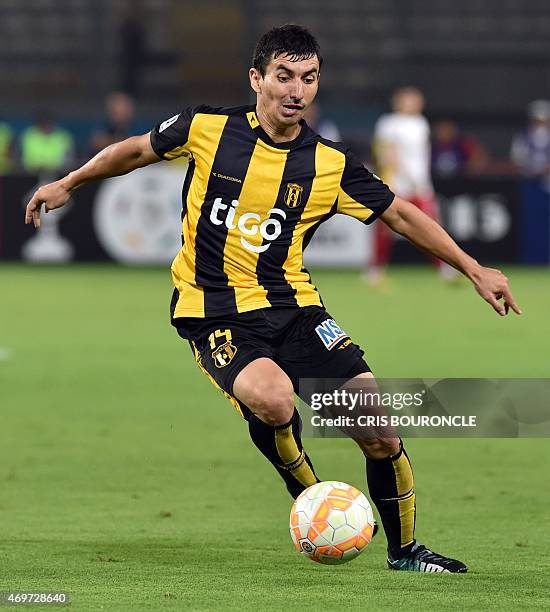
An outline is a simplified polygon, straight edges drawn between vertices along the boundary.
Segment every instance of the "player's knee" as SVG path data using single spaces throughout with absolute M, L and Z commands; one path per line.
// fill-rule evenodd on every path
M 281 378 L 280 380 L 274 381 L 263 381 L 258 383 L 255 389 L 253 411 L 260 419 L 269 425 L 274 426 L 281 425 L 289 422 L 292 418 L 294 410 L 294 395 L 291 382 L 287 379 Z
M 356 440 L 357 443 L 361 448 L 366 456 L 373 459 L 383 459 L 397 454 L 400 449 L 400 442 L 398 438 L 371 438 L 369 439 Z

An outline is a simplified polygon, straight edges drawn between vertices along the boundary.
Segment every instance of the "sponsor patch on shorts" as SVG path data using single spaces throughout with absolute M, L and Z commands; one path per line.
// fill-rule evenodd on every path
M 348 334 L 340 328 L 336 322 L 332 319 L 328 319 L 316 326 L 315 330 L 320 339 L 327 350 L 331 350 L 341 339 L 348 338 Z

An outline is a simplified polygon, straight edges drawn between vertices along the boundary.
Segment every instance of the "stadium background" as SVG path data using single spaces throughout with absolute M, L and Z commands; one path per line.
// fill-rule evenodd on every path
M 368 233 L 356 222 L 325 230 L 310 256 L 314 278 L 332 314 L 362 346 L 377 375 L 400 377 L 548 377 L 548 324 L 549 198 L 545 180 L 522 175 L 508 158 L 513 136 L 525 128 L 527 103 L 548 96 L 550 81 L 550 6 L 543 0 L 467 0 L 458 4 L 446 0 L 236 1 L 190 3 L 185 1 L 0 0 L 0 67 L 3 80 L 0 121 L 9 130 L 11 145 L 0 179 L 0 398 L 3 422 L 0 431 L 0 589 L 69 590 L 76 609 L 270 609 L 358 608 L 368 603 L 372 608 L 497 609 L 511 600 L 531 609 L 548 603 L 544 590 L 550 560 L 540 534 L 548 531 L 547 494 L 541 484 L 550 465 L 547 440 L 411 440 L 419 494 L 419 530 L 421 539 L 472 564 L 473 571 L 461 584 L 436 577 L 394 576 L 385 570 L 382 538 L 351 566 L 334 570 L 309 566 L 291 550 L 285 524 L 289 503 L 269 469 L 250 446 L 242 423 L 198 371 L 167 323 L 170 277 L 165 264 L 178 247 L 181 166 L 167 163 L 76 192 L 72 205 L 47 217 L 41 235 L 22 225 L 23 206 L 36 184 L 54 178 L 90 155 L 92 137 L 102 125 L 106 95 L 125 90 L 137 105 L 131 130 L 140 133 L 189 104 L 231 105 L 251 101 L 246 74 L 254 41 L 266 28 L 289 21 L 306 24 L 319 38 L 325 58 L 320 97 L 322 116 L 335 122 L 348 143 L 367 160 L 374 123 L 396 87 L 415 84 L 425 93 L 430 122 L 448 117 L 481 142 L 490 158 L 482 173 L 435 178 L 447 229 L 478 259 L 503 266 L 525 315 L 500 321 L 466 284 L 447 287 L 408 244 L 397 245 L 389 293 L 371 292 L 359 276 L 370 247 Z M 28 172 L 21 160 L 21 136 L 37 115 L 46 111 L 74 138 L 74 154 L 58 169 Z M 308 440 L 322 477 L 344 479 L 365 490 L 361 461 L 343 440 Z

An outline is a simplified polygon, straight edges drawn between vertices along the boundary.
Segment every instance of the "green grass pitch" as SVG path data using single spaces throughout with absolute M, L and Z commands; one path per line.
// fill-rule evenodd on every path
M 410 440 L 408 446 L 416 476 L 419 541 L 467 562 L 471 572 L 464 576 L 401 574 L 385 569 L 385 536 L 378 536 L 359 559 L 343 567 L 322 567 L 295 553 L 287 530 L 290 501 L 274 471 L 250 443 L 245 424 L 196 367 L 189 350 L 168 325 L 167 309 L 171 288 L 166 269 L 128 269 L 111 266 L 33 267 L 3 264 L 0 273 L 0 590 L 68 591 L 75 610 L 444 610 L 535 609 L 549 606 L 549 495 L 550 445 L 547 439 Z M 313 275 L 328 308 L 345 330 L 365 348 L 369 363 L 377 375 L 399 377 L 550 377 L 548 357 L 550 287 L 548 270 L 505 269 L 525 315 L 500 318 L 466 285 L 446 287 L 429 268 L 394 268 L 390 293 L 372 293 L 354 272 L 319 271 Z M 305 440 L 321 478 L 346 480 L 366 491 L 363 461 L 351 441 Z

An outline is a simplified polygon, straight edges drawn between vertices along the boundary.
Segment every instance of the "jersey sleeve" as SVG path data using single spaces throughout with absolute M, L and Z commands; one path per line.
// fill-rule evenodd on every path
M 348 150 L 346 154 L 346 160 L 338 195 L 336 212 L 356 218 L 366 224 L 370 224 L 377 218 L 390 206 L 395 196 L 388 186 L 366 168 L 353 153 Z
M 204 106 L 201 107 L 187 108 L 170 118 L 156 125 L 150 132 L 150 140 L 152 147 L 155 152 L 161 159 L 170 160 L 180 157 L 192 158 L 193 154 L 192 145 L 189 140 L 190 128 L 196 114 L 200 112 L 208 112 L 214 109 Z

